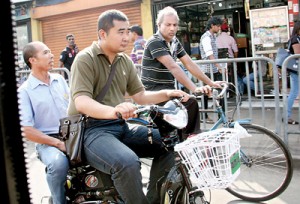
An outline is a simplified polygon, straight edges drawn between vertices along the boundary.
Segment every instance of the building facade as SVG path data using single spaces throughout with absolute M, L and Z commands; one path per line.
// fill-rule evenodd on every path
M 128 17 L 131 24 L 138 24 L 142 26 L 145 38 L 150 37 L 156 30 L 155 22 L 158 11 L 166 6 L 172 6 L 177 10 L 180 18 L 178 37 L 182 31 L 188 31 L 190 43 L 197 43 L 201 35 L 204 31 L 206 23 L 209 17 L 213 15 L 228 19 L 235 33 L 241 33 L 248 37 L 246 40 L 242 39 L 241 48 L 249 50 L 248 42 L 250 37 L 249 22 L 249 10 L 262 8 L 289 5 L 289 10 L 290 26 L 292 26 L 292 21 L 298 17 L 297 8 L 299 12 L 299 0 L 215 0 L 211 1 L 199 0 L 189 0 L 185 1 L 179 0 L 120 0 L 102 1 L 80 0 L 38 0 L 33 1 L 25 0 L 15 0 L 15 6 L 17 25 L 18 45 L 20 51 L 23 44 L 35 40 L 40 40 L 46 43 L 51 49 L 55 56 L 55 66 L 58 66 L 59 55 L 61 51 L 66 45 L 65 36 L 69 33 L 73 33 L 76 38 L 76 42 L 79 48 L 82 49 L 90 45 L 92 41 L 97 40 L 97 20 L 99 15 L 104 11 L 110 9 L 117 9 L 123 11 Z M 132 48 L 131 44 L 125 52 L 129 54 Z M 248 50 L 248 53 L 252 53 Z
M 146 13 L 141 7 L 147 7 L 147 2 L 142 2 L 139 0 L 123 0 L 101 1 L 73 0 L 57 4 L 44 6 L 33 7 L 31 12 L 32 24 L 32 36 L 33 40 L 41 40 L 50 47 L 55 56 L 55 61 L 58 66 L 59 54 L 66 45 L 65 35 L 69 33 L 74 33 L 77 46 L 82 49 L 91 45 L 92 41 L 97 40 L 97 19 L 102 12 L 111 9 L 118 9 L 125 13 L 128 17 L 131 24 L 136 24 L 143 25 L 144 17 L 151 18 L 151 15 Z M 125 53 L 130 53 L 132 46 L 129 46 Z

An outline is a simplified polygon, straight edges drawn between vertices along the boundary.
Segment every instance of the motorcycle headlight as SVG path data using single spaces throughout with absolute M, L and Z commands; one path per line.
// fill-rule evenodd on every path
M 179 129 L 185 128 L 188 122 L 188 117 L 186 109 L 182 109 L 178 107 L 179 108 L 175 108 L 177 109 L 173 111 L 168 113 L 164 113 L 163 118 L 166 121 L 173 126 Z

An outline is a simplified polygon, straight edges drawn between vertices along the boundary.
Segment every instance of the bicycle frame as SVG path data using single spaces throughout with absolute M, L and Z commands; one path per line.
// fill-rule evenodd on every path
M 216 112 L 219 116 L 219 118 L 210 129 L 210 131 L 213 130 L 217 129 L 219 126 L 223 124 L 224 127 L 228 127 L 233 128 L 235 123 L 236 122 L 238 122 L 240 124 L 251 124 L 251 120 L 250 118 L 240 119 L 238 120 L 233 122 L 229 122 L 222 108 L 219 104 L 219 103 L 218 99 L 215 99 L 216 108 L 214 112 L 215 114 Z
M 240 124 L 251 124 L 251 120 L 250 118 L 240 119 L 236 121 L 230 122 L 228 120 L 219 102 L 221 94 L 217 96 L 216 92 L 213 99 L 216 108 L 215 109 L 213 112 L 218 114 L 219 118 L 210 129 L 209 131 L 215 130 L 216 129 L 221 125 L 226 128 L 233 128 L 236 122 L 237 122 Z M 250 163 L 251 161 L 244 152 L 240 148 L 240 157 L 242 162 L 247 165 L 251 165 Z

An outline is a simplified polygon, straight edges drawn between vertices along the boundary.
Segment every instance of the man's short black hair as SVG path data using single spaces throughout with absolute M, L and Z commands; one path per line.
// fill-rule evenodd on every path
M 74 37 L 74 35 L 72 34 L 68 34 L 66 35 L 66 39 L 67 41 L 69 37 Z
M 101 14 L 100 15 L 98 19 L 98 31 L 102 29 L 103 30 L 107 33 L 109 32 L 109 30 L 115 26 L 113 21 L 115 20 L 120 21 L 129 21 L 127 16 L 121 11 L 115 9 L 111 9 L 106 11 Z
M 134 32 L 137 33 L 138 36 L 143 36 L 143 30 L 140 26 L 136 25 L 132 25 L 134 26 L 131 26 L 130 30 L 132 31 L 130 32 Z
M 211 30 L 209 29 L 213 26 L 211 25 L 220 25 L 221 26 L 223 22 L 222 19 L 216 16 L 214 16 L 210 18 L 207 23 L 206 30 Z

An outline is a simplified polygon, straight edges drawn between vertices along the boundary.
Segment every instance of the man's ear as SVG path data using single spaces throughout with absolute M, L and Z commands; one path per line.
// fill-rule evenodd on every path
M 31 63 L 29 64 L 34 64 L 35 60 L 36 61 L 35 57 L 31 57 L 27 60 Z
M 98 32 L 99 39 L 105 39 L 107 35 L 107 33 L 102 29 L 101 28 Z

